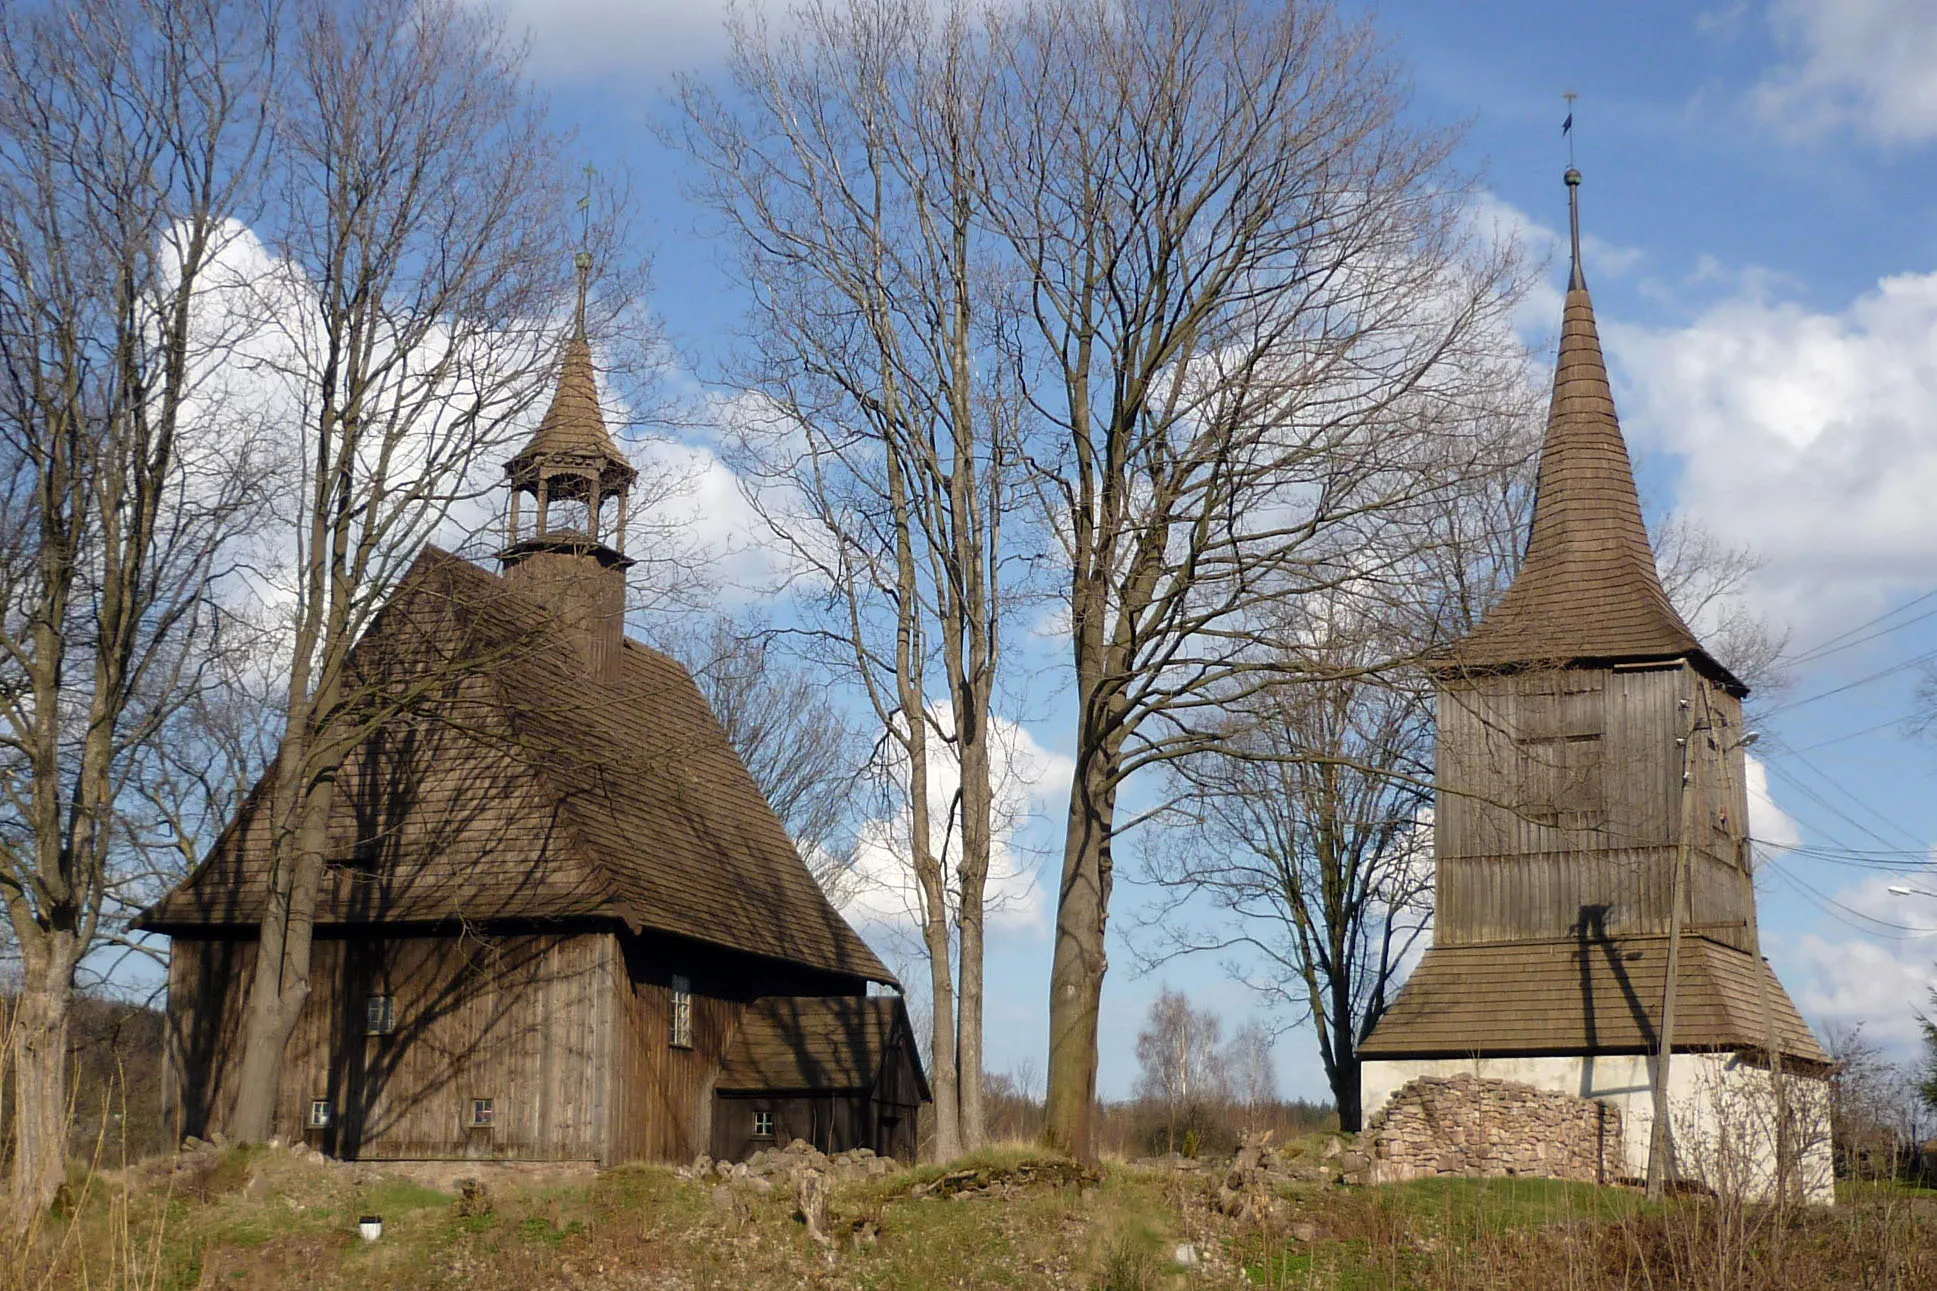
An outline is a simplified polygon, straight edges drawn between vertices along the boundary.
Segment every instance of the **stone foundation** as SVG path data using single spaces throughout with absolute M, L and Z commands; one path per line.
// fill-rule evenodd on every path
M 1435 1176 L 1533 1176 L 1601 1183 L 1622 1172 L 1622 1132 L 1620 1110 L 1599 1101 L 1546 1091 L 1521 1083 L 1462 1074 L 1443 1077 L 1418 1077 L 1399 1088 L 1366 1126 L 1372 1145 L 1371 1178 L 1378 1183 Z

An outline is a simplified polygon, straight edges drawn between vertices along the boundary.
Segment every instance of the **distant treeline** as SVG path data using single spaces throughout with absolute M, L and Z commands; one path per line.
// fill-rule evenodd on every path
M 1244 1133 L 1269 1130 L 1277 1143 L 1313 1133 L 1337 1130 L 1339 1123 L 1335 1108 L 1328 1102 L 1303 1100 L 1270 1100 L 1251 1105 L 1232 1098 L 1213 1098 L 1191 1103 L 1173 1125 L 1170 1106 L 1158 1098 L 1138 1097 L 1098 1103 L 1096 1126 L 1098 1151 L 1104 1156 L 1125 1159 L 1162 1155 L 1173 1149 L 1190 1155 L 1213 1156 L 1231 1154 Z M 1042 1096 L 1011 1075 L 991 1073 L 985 1077 L 985 1102 L 990 1140 L 995 1143 L 1039 1143 L 1043 1137 L 1045 1108 Z
M 158 1010 L 114 1000 L 82 995 L 76 999 L 71 1013 L 68 1044 L 69 1158 L 108 1169 L 171 1148 L 163 1107 L 162 1089 L 165 1054 L 165 1017 Z M 14 1146 L 12 1069 L 6 1064 L 0 1075 L 0 1161 L 11 1163 Z M 0 996 L 0 1036 L 11 1036 L 15 996 Z

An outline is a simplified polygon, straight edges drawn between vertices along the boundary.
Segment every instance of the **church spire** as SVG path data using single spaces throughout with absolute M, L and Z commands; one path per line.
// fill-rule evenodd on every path
M 597 381 L 586 325 L 586 300 L 591 264 L 589 252 L 576 256 L 578 279 L 572 330 L 564 345 L 557 386 L 549 406 L 531 440 L 505 464 L 509 487 L 505 546 L 498 556 L 507 581 L 551 607 L 585 646 L 595 672 L 608 675 L 615 666 L 622 640 L 626 571 L 634 562 L 624 554 L 629 494 L 638 473 L 611 438 L 600 409 Z M 523 521 L 521 503 L 528 497 L 534 505 L 529 525 Z
M 1569 193 L 1572 265 L 1530 533 L 1522 566 L 1506 594 L 1475 630 L 1447 652 L 1451 665 L 1480 667 L 1601 660 L 1694 658 L 1738 691 L 1741 685 L 1709 657 L 1669 600 L 1661 584 L 1642 515 L 1632 469 L 1618 421 L 1581 261 L 1579 211 L 1580 172 L 1570 166 L 1564 177 Z

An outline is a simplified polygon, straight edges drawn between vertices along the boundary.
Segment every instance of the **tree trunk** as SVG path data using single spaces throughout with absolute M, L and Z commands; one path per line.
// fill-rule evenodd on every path
M 1363 1129 L 1362 1109 L 1361 1062 L 1355 1051 L 1340 1058 L 1330 1081 L 1341 1131 L 1356 1134 Z
M 14 1087 L 15 1150 L 11 1181 L 16 1223 L 25 1223 L 51 1202 L 65 1175 L 70 1109 L 67 1085 L 68 1028 L 72 998 L 72 975 L 78 948 L 68 943 L 72 939 L 57 932 L 49 936 L 56 944 L 30 956 L 14 1017 L 12 1043 Z
M 237 1099 L 229 1126 L 230 1137 L 241 1143 L 263 1143 L 273 1137 L 285 1048 L 310 994 L 311 947 L 327 842 L 328 819 L 334 799 L 330 780 L 323 780 L 309 790 L 292 850 L 287 883 L 273 884 L 261 926 L 253 980 L 243 1027 L 243 1055 L 237 1078 Z
M 957 1038 L 955 1032 L 955 999 L 951 979 L 951 962 L 946 905 L 940 898 L 940 883 L 935 883 L 935 895 L 924 918 L 923 937 L 929 963 L 932 1004 L 931 1050 L 932 1056 L 931 1090 L 933 1097 L 935 1132 L 933 1150 L 936 1161 L 946 1162 L 961 1155 L 957 1078 Z
M 1114 802 L 1113 778 L 1104 764 L 1108 752 L 1087 741 L 1089 753 L 1073 784 L 1063 862 L 1051 976 L 1050 1033 L 1044 1138 L 1047 1145 L 1084 1161 L 1095 1161 L 1094 1127 L 1100 1000 L 1106 970 L 1105 935 L 1111 874 L 1110 836 Z
M 974 1151 L 986 1146 L 987 1134 L 983 1096 L 985 911 L 986 887 L 992 840 L 992 807 L 986 717 L 982 712 L 973 731 L 961 732 L 962 860 L 960 877 L 959 1016 L 957 1039 L 960 1133 L 963 1150 Z

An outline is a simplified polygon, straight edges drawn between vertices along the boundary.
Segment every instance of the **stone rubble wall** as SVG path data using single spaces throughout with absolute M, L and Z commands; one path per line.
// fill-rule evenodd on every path
M 1531 1085 L 1463 1074 L 1451 1077 L 1418 1077 L 1397 1090 L 1366 1127 L 1372 1146 L 1371 1180 L 1382 1183 L 1443 1175 L 1476 1177 L 1520 1175 L 1603 1183 L 1620 1174 L 1623 1157 L 1620 1109 L 1595 1100 L 1541 1090 Z

